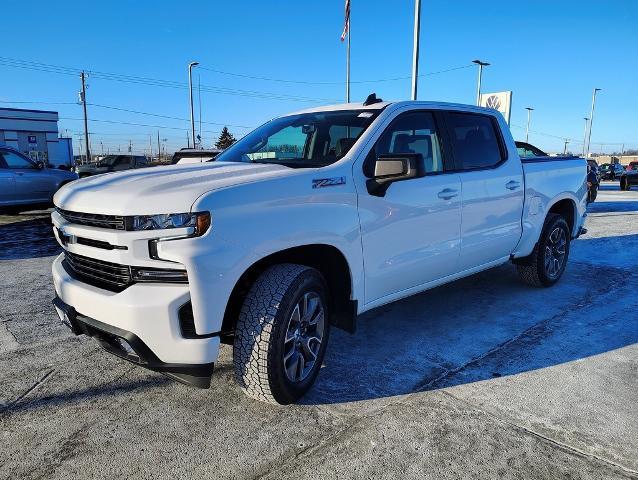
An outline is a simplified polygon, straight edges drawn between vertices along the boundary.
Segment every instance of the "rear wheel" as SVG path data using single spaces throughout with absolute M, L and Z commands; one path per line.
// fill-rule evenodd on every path
M 323 360 L 329 333 L 327 288 L 323 277 L 316 269 L 296 264 L 282 264 L 267 268 L 250 288 L 242 307 L 236 329 L 233 351 L 233 357 L 236 379 L 246 394 L 255 399 L 270 403 L 287 404 L 295 402 L 311 388 L 317 376 Z
M 626 177 L 621 177 L 620 182 L 620 189 L 624 191 L 625 191 L 630 189 L 630 186 L 628 182 Z
M 562 216 L 555 214 L 550 214 L 546 220 L 541 236 L 531 255 L 516 265 L 519 276 L 524 283 L 538 287 L 548 287 L 554 285 L 561 277 L 565 269 L 569 254 L 571 234 L 568 224 Z

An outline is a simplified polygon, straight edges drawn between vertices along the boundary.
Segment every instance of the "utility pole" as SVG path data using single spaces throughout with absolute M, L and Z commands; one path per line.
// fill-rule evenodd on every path
M 149 160 L 152 160 L 153 155 L 152 154 L 152 136 L 153 135 L 149 134 Z
M 481 89 L 482 77 L 482 70 L 484 66 L 488 66 L 491 64 L 477 59 L 478 60 L 473 60 L 472 63 L 478 64 L 479 68 L 478 73 L 477 91 L 476 106 L 480 106 Z
M 129 140 L 129 145 L 128 150 L 131 157 L 132 155 L 132 140 Z
M 564 142 L 564 149 L 563 154 L 565 155 L 567 152 L 567 146 L 570 141 L 569 139 L 565 139 Z
M 594 88 L 593 90 L 591 111 L 589 119 L 589 129 L 587 143 L 587 157 L 589 157 L 590 153 L 590 146 L 593 121 L 595 107 L 595 103 L 597 92 L 601 90 L 600 88 Z
M 81 93 L 81 101 L 83 106 L 84 122 L 85 145 L 87 162 L 90 162 L 90 151 L 89 142 L 88 125 L 87 112 L 86 91 L 86 87 L 85 80 L 86 76 L 84 71 L 82 71 L 80 77 L 81 75 L 81 84 L 82 88 Z
M 199 63 L 197 62 L 192 62 L 188 64 L 189 87 L 190 107 L 190 111 L 191 131 L 193 142 L 193 149 L 195 145 L 195 124 L 194 119 L 193 96 L 192 73 L 192 67 L 199 65 Z M 190 140 L 188 143 L 188 147 L 190 147 Z
M 160 138 L 160 134 L 158 129 L 157 133 L 157 137 L 158 157 L 158 161 L 161 161 L 161 153 Z
M 414 102 L 417 100 L 418 80 L 419 51 L 420 28 L 421 0 L 415 0 L 414 24 L 413 41 L 413 54 L 412 77 L 412 87 L 411 98 Z
M 101 141 L 100 140 L 101 152 L 102 157 L 104 154 L 103 142 Z
M 526 109 L 528 112 L 527 118 L 526 135 L 526 143 L 530 143 L 528 142 L 529 136 L 529 131 L 531 119 L 531 111 L 533 111 L 535 109 L 531 107 L 526 107 Z

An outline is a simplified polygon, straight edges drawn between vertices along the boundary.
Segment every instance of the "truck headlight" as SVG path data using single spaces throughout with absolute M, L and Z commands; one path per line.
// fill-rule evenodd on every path
M 199 212 L 197 213 L 184 213 L 164 214 L 135 216 L 129 217 L 130 225 L 130 230 L 138 231 L 141 230 L 153 230 L 182 228 L 193 228 L 193 232 L 187 236 L 201 236 L 209 229 L 211 222 L 210 212 Z

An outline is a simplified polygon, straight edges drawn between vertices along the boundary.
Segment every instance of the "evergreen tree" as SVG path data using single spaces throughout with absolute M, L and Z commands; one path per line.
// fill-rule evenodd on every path
M 232 145 L 236 141 L 235 137 L 231 134 L 226 126 L 224 126 L 219 137 L 219 138 L 215 144 L 215 147 L 222 150 L 227 148 Z

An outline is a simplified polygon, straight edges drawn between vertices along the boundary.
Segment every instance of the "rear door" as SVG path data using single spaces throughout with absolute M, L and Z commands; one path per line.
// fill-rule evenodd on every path
M 0 150 L 0 205 L 9 205 L 16 202 L 16 198 L 14 174 L 12 170 L 8 169 L 2 156 L 3 150 Z
M 439 124 L 434 113 L 427 111 L 410 111 L 397 116 L 382 133 L 369 153 L 363 167 L 366 178 L 373 177 L 374 161 L 378 155 L 392 153 L 420 153 L 424 159 L 427 173 L 424 177 L 392 183 L 383 197 L 370 195 L 364 186 L 359 194 L 359 206 L 362 242 L 365 264 L 365 300 L 369 303 L 386 297 L 390 299 L 403 291 L 421 286 L 456 272 L 460 253 L 461 187 L 459 174 L 448 172 L 450 164 L 446 162 L 443 151 Z
M 456 169 L 459 173 L 462 189 L 461 251 L 459 267 L 461 271 L 495 262 L 509 256 L 519 241 L 522 231 L 521 221 L 524 198 L 524 182 L 522 166 L 519 158 L 515 155 L 509 156 L 497 119 L 491 115 L 475 113 L 450 111 L 445 114 L 448 133 Z

